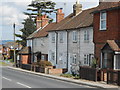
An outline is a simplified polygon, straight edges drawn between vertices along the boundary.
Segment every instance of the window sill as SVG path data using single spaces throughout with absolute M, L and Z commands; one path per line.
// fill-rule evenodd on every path
M 84 43 L 89 43 L 89 41 L 84 41 Z
M 73 41 L 73 43 L 77 43 L 77 41 Z
M 106 29 L 98 29 L 101 31 L 106 31 L 108 29 L 104 28 Z

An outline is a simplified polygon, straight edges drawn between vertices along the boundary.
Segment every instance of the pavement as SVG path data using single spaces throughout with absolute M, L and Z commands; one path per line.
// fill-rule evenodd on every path
M 81 86 L 82 88 L 85 87 L 89 88 L 87 87 L 92 88 L 90 87 L 94 88 L 98 88 L 105 89 L 114 88 L 112 89 L 116 88 L 118 90 L 119 89 L 120 90 L 120 87 L 113 85 L 109 85 L 105 83 L 101 82 L 96 82 L 92 81 L 84 80 L 81 79 L 77 80 L 71 78 L 67 78 L 58 76 L 46 74 L 34 72 L 32 71 L 24 70 L 19 68 L 11 67 L 7 67 L 10 69 L 19 71 L 24 72 L 28 74 L 28 73 L 31 74 L 38 76 L 42 76 L 43 77 L 52 79 L 66 82 L 69 83 L 67 82 L 72 83 L 78 85 L 83 85 Z

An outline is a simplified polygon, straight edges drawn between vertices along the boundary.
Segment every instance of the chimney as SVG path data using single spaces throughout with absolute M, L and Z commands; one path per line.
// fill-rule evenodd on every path
M 49 23 L 49 19 L 48 19 L 46 14 L 42 16 L 37 16 L 36 23 L 37 28 L 38 30 L 41 26 L 41 28 L 48 24 Z
M 82 10 L 82 6 L 79 2 L 79 0 L 76 1 L 76 4 L 73 5 L 73 12 L 74 16 L 78 15 Z
M 64 19 L 64 13 L 62 12 L 62 8 L 61 8 L 57 10 L 56 17 L 56 21 L 57 23 Z
M 99 0 L 99 4 L 103 3 L 104 2 L 106 1 L 104 0 Z

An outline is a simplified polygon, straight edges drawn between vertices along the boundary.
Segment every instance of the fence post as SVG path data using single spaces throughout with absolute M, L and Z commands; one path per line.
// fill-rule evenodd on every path
M 109 71 L 107 69 L 107 84 L 109 84 Z
M 118 71 L 118 84 L 120 87 L 120 71 Z

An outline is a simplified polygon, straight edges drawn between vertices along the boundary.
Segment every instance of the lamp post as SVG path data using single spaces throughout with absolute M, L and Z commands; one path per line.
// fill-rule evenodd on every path
M 14 41 L 14 64 L 16 68 L 16 55 L 15 51 L 16 53 L 15 45 L 16 41 L 15 43 L 15 22 L 13 25 L 14 33 L 13 32 Z

